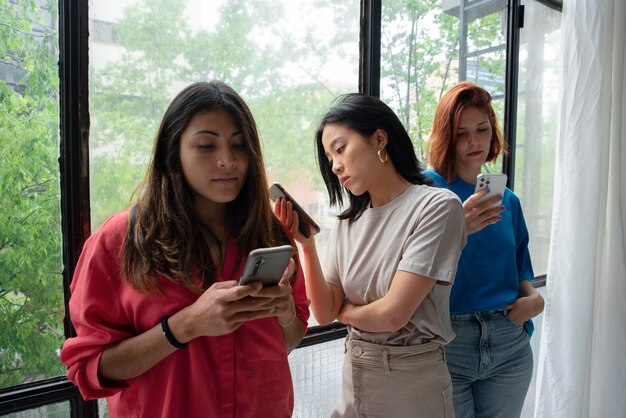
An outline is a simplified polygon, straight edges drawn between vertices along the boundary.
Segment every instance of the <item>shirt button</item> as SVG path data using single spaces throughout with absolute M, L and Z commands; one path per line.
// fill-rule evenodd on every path
M 363 352 L 361 347 L 357 346 L 352 348 L 352 353 L 354 357 L 358 357 L 362 355 Z

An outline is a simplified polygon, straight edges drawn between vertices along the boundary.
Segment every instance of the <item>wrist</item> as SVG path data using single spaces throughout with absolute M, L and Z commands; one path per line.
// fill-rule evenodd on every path
M 170 344 L 176 348 L 179 349 L 185 348 L 187 346 L 187 342 L 183 342 L 178 339 L 174 334 L 171 329 L 169 325 L 169 316 L 164 316 L 160 321 L 162 332 L 165 337 Z
M 289 326 L 294 322 L 297 317 L 297 315 L 295 305 L 292 300 L 291 304 L 291 308 L 288 308 L 286 312 L 283 314 L 277 316 L 277 318 L 278 322 L 281 327 L 285 328 Z
M 184 313 L 184 309 L 174 314 L 168 318 L 168 322 L 169 328 L 172 334 L 176 339 L 178 341 L 184 344 L 186 344 L 195 338 L 187 320 L 187 317 Z
M 303 242 L 300 242 L 303 252 L 309 252 L 316 251 L 316 242 L 314 237 L 310 237 L 309 239 L 303 240 Z

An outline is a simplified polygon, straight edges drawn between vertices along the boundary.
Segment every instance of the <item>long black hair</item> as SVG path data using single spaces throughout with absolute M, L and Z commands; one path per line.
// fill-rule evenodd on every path
M 368 139 L 376 130 L 381 129 L 387 133 L 388 140 L 386 147 L 387 155 L 400 175 L 412 184 L 425 184 L 429 183 L 423 174 L 421 165 L 416 155 L 413 144 L 406 130 L 392 109 L 376 97 L 354 93 L 338 96 L 334 104 L 321 120 L 316 135 L 316 146 L 319 169 L 327 189 L 331 205 L 342 206 L 344 193 L 349 195 L 350 207 L 339 215 L 339 219 L 356 220 L 370 204 L 371 200 L 368 192 L 358 197 L 342 186 L 338 178 L 332 171 L 332 166 L 328 161 L 322 142 L 323 130 L 327 124 L 339 124 L 357 132 Z

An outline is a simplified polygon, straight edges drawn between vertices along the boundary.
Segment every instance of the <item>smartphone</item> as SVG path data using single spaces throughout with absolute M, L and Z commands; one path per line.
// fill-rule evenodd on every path
M 264 286 L 277 286 L 294 252 L 292 245 L 285 245 L 275 247 L 257 249 L 250 251 L 241 277 L 239 281 L 239 285 L 243 285 L 258 281 L 262 282 Z
M 485 174 L 482 173 L 477 176 L 477 180 L 475 188 L 475 193 L 487 188 L 490 190 L 479 202 L 480 203 L 493 197 L 498 195 L 503 197 L 504 191 L 506 186 L 507 178 L 506 174 L 500 173 L 489 174 L 485 173 Z M 501 201 L 500 201 L 491 206 L 492 209 L 501 205 Z
M 307 238 L 315 235 L 320 232 L 320 228 L 316 222 L 310 217 L 287 191 L 278 183 L 274 183 L 269 189 L 270 198 L 275 202 L 278 198 L 283 197 L 292 204 L 294 210 L 297 212 L 299 220 L 299 231 Z

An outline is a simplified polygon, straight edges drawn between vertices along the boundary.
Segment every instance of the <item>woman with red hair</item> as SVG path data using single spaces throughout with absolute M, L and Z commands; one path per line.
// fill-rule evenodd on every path
M 529 340 L 533 330 L 531 318 L 543 311 L 544 300 L 535 290 L 529 280 L 534 278 L 528 246 L 529 236 L 518 197 L 508 188 L 500 195 L 481 202 L 487 191 L 474 192 L 477 177 L 485 163 L 495 161 L 500 154 L 507 152 L 507 145 L 499 128 L 489 92 L 472 83 L 462 82 L 451 88 L 442 98 L 436 110 L 432 132 L 428 142 L 430 170 L 424 172 L 437 186 L 449 189 L 458 195 L 463 202 L 468 234 L 467 244 L 462 252 L 450 298 L 451 327 L 457 336 L 444 348 L 453 386 L 453 402 L 457 418 L 473 417 L 508 418 L 520 416 L 532 374 L 533 360 Z

